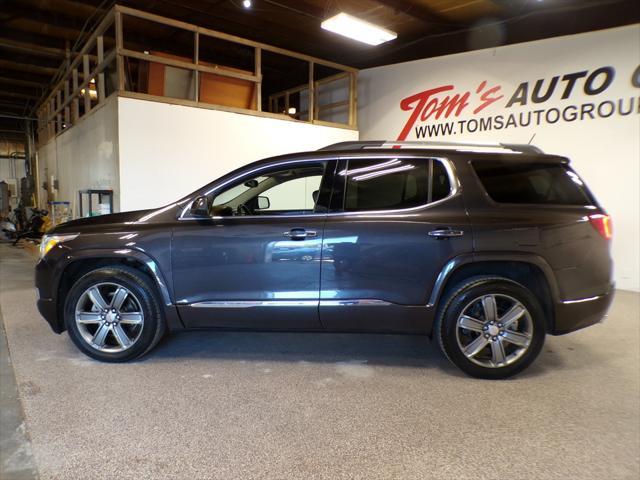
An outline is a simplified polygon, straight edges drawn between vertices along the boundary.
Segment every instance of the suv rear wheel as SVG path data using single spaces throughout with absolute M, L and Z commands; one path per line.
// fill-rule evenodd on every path
M 118 266 L 97 269 L 86 274 L 75 283 L 68 294 L 64 309 L 66 327 L 72 340 L 82 352 L 95 359 L 108 362 L 122 362 L 131 360 L 145 354 L 155 346 L 164 333 L 165 325 L 160 305 L 153 285 L 147 275 L 135 269 Z
M 537 299 L 528 289 L 517 283 L 504 278 L 488 277 L 474 277 L 463 282 L 453 289 L 439 315 L 435 327 L 435 334 L 441 348 L 450 361 L 471 376 L 488 379 L 500 379 L 509 377 L 521 371 L 534 361 L 543 346 L 545 335 L 545 323 L 544 314 Z

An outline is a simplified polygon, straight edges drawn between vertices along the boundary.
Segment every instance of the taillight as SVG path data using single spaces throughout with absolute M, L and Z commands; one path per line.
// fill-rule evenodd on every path
M 609 215 L 598 214 L 594 214 L 589 216 L 590 223 L 599 233 L 602 237 L 608 240 L 612 238 L 612 224 L 611 219 Z

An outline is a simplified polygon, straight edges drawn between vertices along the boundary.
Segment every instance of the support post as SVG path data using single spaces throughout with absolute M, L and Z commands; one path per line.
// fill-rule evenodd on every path
M 255 47 L 254 62 L 255 60 L 254 75 L 259 79 L 254 84 L 255 99 L 256 107 L 256 111 L 262 111 L 262 58 L 262 49 L 259 47 Z
M 193 71 L 195 86 L 194 84 L 195 100 L 197 104 L 200 99 L 200 73 L 197 69 Z M 194 35 L 194 62 L 197 67 L 199 64 L 199 32 L 195 30 Z
M 79 100 L 77 96 L 75 96 L 72 101 L 72 121 L 74 125 L 79 119 Z M 72 72 L 72 89 L 74 92 L 77 91 L 79 84 L 78 69 L 74 68 Z
M 64 101 L 66 105 L 64 108 L 64 122 L 66 126 L 66 128 L 70 127 L 70 109 L 67 103 L 67 101 L 69 97 L 70 89 L 69 91 L 70 84 L 69 86 L 69 81 L 68 78 L 65 82 L 64 87 Z
M 97 85 L 98 103 L 102 103 L 106 97 L 105 80 L 105 76 L 104 72 L 100 72 L 96 81 Z M 104 39 L 102 35 L 99 35 L 96 40 L 97 44 L 97 60 L 98 66 L 102 66 L 104 59 Z
M 91 108 L 90 87 L 89 89 L 90 75 L 90 70 L 89 57 L 86 53 L 83 57 L 83 73 L 84 95 L 84 99 L 85 115 L 90 112 Z
M 313 123 L 315 116 L 314 105 L 315 107 L 315 92 L 314 69 L 314 64 L 311 60 L 309 63 L 309 84 L 308 107 L 308 122 Z
M 123 31 L 122 14 L 116 7 L 115 16 L 115 25 L 116 47 L 116 57 L 118 81 L 118 91 L 125 91 L 125 80 L 124 63 L 124 59 L 122 55 L 123 43 Z
M 349 75 L 349 126 L 353 128 L 357 127 L 357 73 L 352 71 Z

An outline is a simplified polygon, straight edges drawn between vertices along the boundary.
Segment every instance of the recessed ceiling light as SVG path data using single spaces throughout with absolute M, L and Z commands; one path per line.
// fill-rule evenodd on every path
M 379 26 L 355 17 L 346 13 L 342 12 L 322 22 L 321 27 L 324 29 L 344 36 L 370 45 L 378 45 L 398 38 L 396 33 Z
M 251 8 L 252 4 L 252 1 L 250 0 L 243 0 L 242 5 L 247 9 Z

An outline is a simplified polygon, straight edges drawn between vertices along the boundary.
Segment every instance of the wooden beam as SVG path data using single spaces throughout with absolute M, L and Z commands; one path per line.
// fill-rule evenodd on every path
M 0 68 L 7 68 L 5 69 L 20 71 L 37 74 L 44 75 L 51 77 L 58 71 L 54 68 L 44 67 L 27 63 L 20 63 L 18 62 L 0 59 Z
M 113 21 L 114 10 L 112 8 L 105 16 L 97 27 L 93 31 L 93 32 L 75 58 L 69 66 L 70 70 L 79 66 L 82 61 L 83 63 L 83 57 L 88 54 L 92 47 L 98 36 L 101 35 L 109 28 Z M 67 71 L 67 74 L 53 87 L 51 92 L 48 97 L 45 98 L 42 103 L 46 102 L 52 97 L 57 89 L 61 88 L 66 78 L 71 73 Z
M 202 65 L 166 57 L 150 54 L 146 54 L 126 49 L 119 49 L 118 53 L 125 57 L 135 58 L 140 60 L 152 62 L 189 70 L 196 70 L 201 72 L 210 73 L 221 76 L 245 80 L 254 82 L 258 82 L 258 77 L 254 75 L 240 73 L 222 68 L 217 66 L 212 66 Z
M 72 102 L 72 120 L 74 124 L 77 122 L 80 116 L 79 111 L 79 99 L 77 95 L 74 95 Z M 78 69 L 74 68 L 72 72 L 72 87 L 74 93 L 79 89 L 79 82 Z M 51 115 L 47 115 L 47 119 L 48 117 Z
M 84 113 L 86 114 L 90 112 L 91 108 L 90 89 L 89 85 L 91 77 L 90 70 L 89 57 L 85 54 L 83 57 L 83 85 L 85 85 L 84 92 Z M 59 104 L 56 109 L 60 108 Z
M 45 56 L 59 59 L 64 58 L 65 52 L 63 49 L 56 48 L 24 42 L 17 41 L 12 39 L 4 38 L 0 38 L 0 48 L 10 50 L 26 53 L 37 56 Z
M 262 52 L 260 47 L 255 47 L 254 59 L 255 65 L 254 70 L 254 74 L 258 79 L 254 86 L 256 107 L 256 111 L 262 111 L 262 61 L 261 52 Z
M 419 5 L 417 2 L 408 0 L 375 0 L 379 3 L 428 24 L 432 24 L 453 27 L 460 24 L 459 23 L 449 19 L 429 8 L 422 1 Z
M 25 87 L 34 88 L 40 88 L 42 89 L 47 87 L 47 83 L 42 83 L 31 81 L 14 78 L 0 77 L 0 83 L 8 84 Z
M 352 72 L 354 73 L 350 73 L 349 86 L 349 118 L 348 122 L 350 127 L 357 127 L 357 72 Z
M 98 103 L 102 103 L 105 99 L 105 94 L 106 90 L 105 85 L 105 75 L 103 72 L 99 72 L 97 80 Z M 104 37 L 101 35 L 96 38 L 97 44 L 97 63 L 101 65 L 104 61 Z
M 0 89 L 0 96 L 21 99 L 25 99 L 29 100 L 33 99 L 37 99 L 40 97 L 37 95 L 27 94 L 23 93 L 13 92 Z
M 212 37 L 238 44 L 250 47 L 260 47 L 263 51 L 267 51 L 298 59 L 303 61 L 310 62 L 345 71 L 356 71 L 357 69 L 311 56 L 302 54 L 289 50 L 272 46 L 267 44 L 250 40 L 237 36 L 228 34 L 214 30 L 197 26 L 184 22 L 119 5 L 115 5 L 115 10 L 123 14 L 190 31 L 196 31 L 203 35 Z
M 314 122 L 315 110 L 315 96 L 314 63 L 309 61 L 309 80 L 308 89 L 309 87 L 308 100 L 309 107 L 308 110 L 308 121 L 312 123 Z
M 118 5 L 114 9 L 115 34 L 116 40 L 116 60 L 117 66 L 118 86 L 117 91 L 125 91 L 126 87 L 125 82 L 124 59 L 121 52 L 124 47 L 123 34 L 123 25 L 122 14 L 120 11 Z

